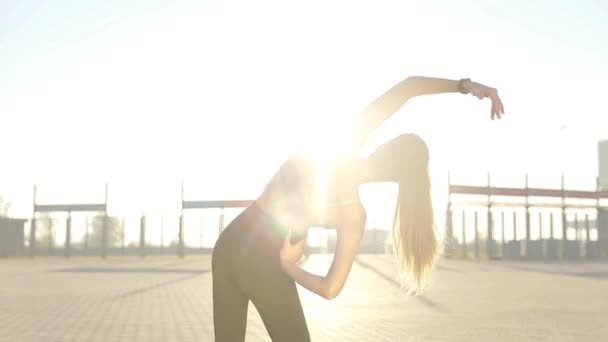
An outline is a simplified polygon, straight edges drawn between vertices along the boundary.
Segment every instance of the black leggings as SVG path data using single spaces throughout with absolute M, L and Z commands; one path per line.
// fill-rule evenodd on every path
M 310 341 L 309 333 L 297 291 L 295 282 L 281 270 L 279 259 L 279 249 L 268 242 L 261 230 L 265 229 L 264 233 L 269 232 L 269 222 L 264 219 L 264 215 L 254 204 L 233 221 L 221 234 L 214 248 L 212 259 L 213 293 L 213 309 L 215 341 L 224 342 L 240 342 L 245 340 L 248 304 L 250 299 L 258 311 L 270 336 L 273 341 Z

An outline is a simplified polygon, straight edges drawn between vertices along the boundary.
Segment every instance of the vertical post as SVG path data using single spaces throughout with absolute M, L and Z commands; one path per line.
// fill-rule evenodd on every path
M 514 241 L 518 241 L 517 221 L 517 212 L 513 210 L 512 217 L 513 233 L 513 237 Z
M 140 257 L 145 257 L 146 255 L 146 250 L 145 252 L 146 244 L 146 235 L 145 237 L 146 229 L 146 220 L 145 213 L 142 213 L 142 215 L 140 218 L 140 247 Z
M 590 247 L 591 240 L 590 239 L 590 231 L 589 218 L 589 214 L 585 212 L 585 256 L 588 260 L 589 259 L 591 258 Z
M 179 221 L 178 230 L 178 257 L 183 259 L 185 255 L 184 250 L 184 241 L 183 237 L 184 223 L 183 211 L 184 203 L 184 182 L 182 179 L 181 190 L 181 201 L 182 201 L 181 205 Z
M 519 258 L 521 254 L 521 250 L 519 241 L 518 240 L 517 219 L 517 215 L 516 211 L 513 211 L 512 217 L 513 233 L 513 237 L 514 247 L 516 247 L 516 253 L 515 258 Z
M 454 245 L 456 241 L 456 237 L 454 236 L 453 225 L 453 216 L 451 204 L 451 175 L 448 169 L 448 198 L 446 212 L 446 238 L 447 244 L 446 253 L 446 257 L 451 257 L 454 252 Z
M 546 247 L 546 239 L 544 238 L 543 229 L 543 223 L 542 212 L 538 211 L 538 221 L 539 239 L 541 251 L 541 256 L 542 258 L 546 258 L 547 254 Z
M 550 213 L 550 241 L 553 241 L 555 239 L 554 230 L 554 213 Z
M 556 244 L 555 240 L 554 227 L 554 214 L 555 213 L 551 212 L 549 217 L 550 221 L 549 223 L 550 227 L 549 226 L 550 231 L 549 244 L 550 247 L 547 252 L 548 258 L 549 256 L 549 251 L 553 251 L 551 254 L 551 258 L 555 258 L 556 257 L 555 250 Z
M 575 215 L 575 237 L 576 245 L 578 249 L 577 258 L 580 258 L 581 256 L 581 243 L 580 232 L 579 219 L 579 215 L 578 211 Z
M 219 215 L 218 232 L 218 238 L 221 233 L 222 233 L 224 226 L 224 207 L 222 207 L 221 210 L 220 217 Z
M 104 200 L 105 214 L 107 217 L 107 211 L 108 197 L 109 187 L 108 182 L 106 182 L 105 187 L 105 198 Z
M 607 229 L 604 229 L 606 220 L 606 211 L 600 207 L 600 203 L 602 196 L 602 182 L 601 184 L 602 171 L 599 171 L 600 175 L 596 178 L 596 223 L 595 227 L 597 234 L 597 239 L 598 257 L 601 258 L 604 256 L 608 256 L 608 240 L 603 236 Z M 606 145 L 605 141 L 603 144 Z
M 460 212 L 462 212 L 462 237 L 461 256 L 465 260 L 468 256 L 467 250 L 466 231 L 466 213 L 464 209 Z
M 455 247 L 457 240 L 454 235 L 453 220 L 453 213 L 451 207 L 451 203 L 448 202 L 446 213 L 446 240 L 447 244 L 446 249 L 446 257 L 452 257 L 454 253 Z
M 124 255 L 125 255 L 125 217 L 123 216 L 121 220 L 121 254 Z
M 183 236 L 184 224 L 183 209 L 181 214 L 180 214 L 178 230 L 178 257 L 183 259 L 185 255 L 184 250 L 184 241 Z
M 506 241 L 505 232 L 505 214 L 503 209 L 501 212 L 501 239 L 502 237 L 501 252 L 502 258 L 505 258 L 505 245 Z
M 160 253 L 161 255 L 164 254 L 164 218 L 165 217 L 161 216 L 161 225 L 160 234 L 161 232 L 160 241 Z
M 492 254 L 492 246 L 494 242 L 493 233 L 493 217 L 491 209 L 492 205 L 491 198 L 491 176 L 489 171 L 487 174 L 487 237 L 486 248 L 487 258 L 491 260 Z
M 102 238 L 101 245 L 101 257 L 105 259 L 107 257 L 108 247 L 108 216 L 106 212 L 105 211 L 102 217 L 102 233 L 101 240 Z
M 566 259 L 567 251 L 568 239 L 567 234 L 568 226 L 566 209 L 565 198 L 565 178 L 562 173 L 561 180 L 561 191 L 562 195 L 561 202 L 562 229 L 561 253 L 561 259 L 564 260 Z
M 29 242 L 29 251 L 30 257 L 34 257 L 35 253 L 36 245 L 36 218 L 35 214 L 34 214 L 31 221 L 30 231 Z
M 200 236 L 200 249 L 202 252 L 203 248 L 203 239 L 204 221 L 204 217 L 201 215 Z
M 89 227 L 89 218 L 87 217 L 85 217 L 85 229 L 84 248 L 84 254 L 87 255 L 88 255 L 88 245 L 89 235 L 88 231 Z
M 49 215 L 48 220 L 49 223 L 48 228 L 48 247 L 47 245 L 48 251 L 48 255 L 52 255 L 53 251 L 54 238 L 53 234 L 53 230 L 54 220 Z
M 525 234 L 526 232 L 525 241 L 525 247 L 524 249 L 525 253 L 525 257 L 529 257 L 530 241 L 531 230 L 530 221 L 530 217 L 529 194 L 528 190 L 529 186 L 528 179 L 528 174 L 526 174 L 525 177 L 525 208 L 526 212 L 525 217 L 525 230 L 526 228 Z
M 474 212 L 474 230 L 475 250 L 475 258 L 478 259 L 479 259 L 480 255 L 480 249 L 478 235 L 478 212 L 476 209 Z
M 109 242 L 109 220 L 110 218 L 108 214 L 108 198 L 109 186 L 107 181 L 105 187 L 104 211 L 103 224 L 103 241 L 102 245 L 103 255 L 102 253 L 103 258 L 106 258 L 110 247 Z
M 36 245 L 36 191 L 36 185 L 34 185 L 33 196 L 33 211 L 30 229 L 29 244 L 29 251 L 30 257 L 34 257 L 35 253 Z
M 64 250 L 66 258 L 70 258 L 71 246 L 71 214 L 69 210 L 68 212 L 68 216 L 66 220 L 66 230 L 65 243 Z

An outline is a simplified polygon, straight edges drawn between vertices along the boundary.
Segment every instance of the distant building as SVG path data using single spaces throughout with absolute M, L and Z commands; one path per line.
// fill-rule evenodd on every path
M 24 242 L 24 227 L 26 220 L 20 219 L 13 219 L 4 217 L 0 217 L 0 257 L 12 257 L 24 255 L 24 251 L 25 247 Z

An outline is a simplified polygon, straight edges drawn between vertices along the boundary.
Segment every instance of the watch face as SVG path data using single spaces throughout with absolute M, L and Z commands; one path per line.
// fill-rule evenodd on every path
M 461 79 L 458 84 L 458 88 L 461 93 L 466 94 L 469 92 L 469 85 L 471 81 L 467 78 L 468 79 Z

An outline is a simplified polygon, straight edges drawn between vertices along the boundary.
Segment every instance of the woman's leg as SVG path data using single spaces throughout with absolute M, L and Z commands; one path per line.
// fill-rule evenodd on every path
M 273 342 L 291 341 L 296 342 L 310 342 L 310 337 L 295 282 L 281 270 L 277 263 L 271 261 L 266 258 L 252 258 L 236 269 L 240 272 L 235 272 L 235 279 L 239 287 L 253 303 L 258 311 Z
M 234 251 L 227 246 L 223 246 L 219 243 L 215 246 L 212 258 L 213 298 L 213 315 L 214 323 L 215 341 L 220 342 L 243 342 L 245 338 L 247 319 L 247 312 L 249 300 L 245 294 L 238 288 L 231 274 L 231 255 Z

